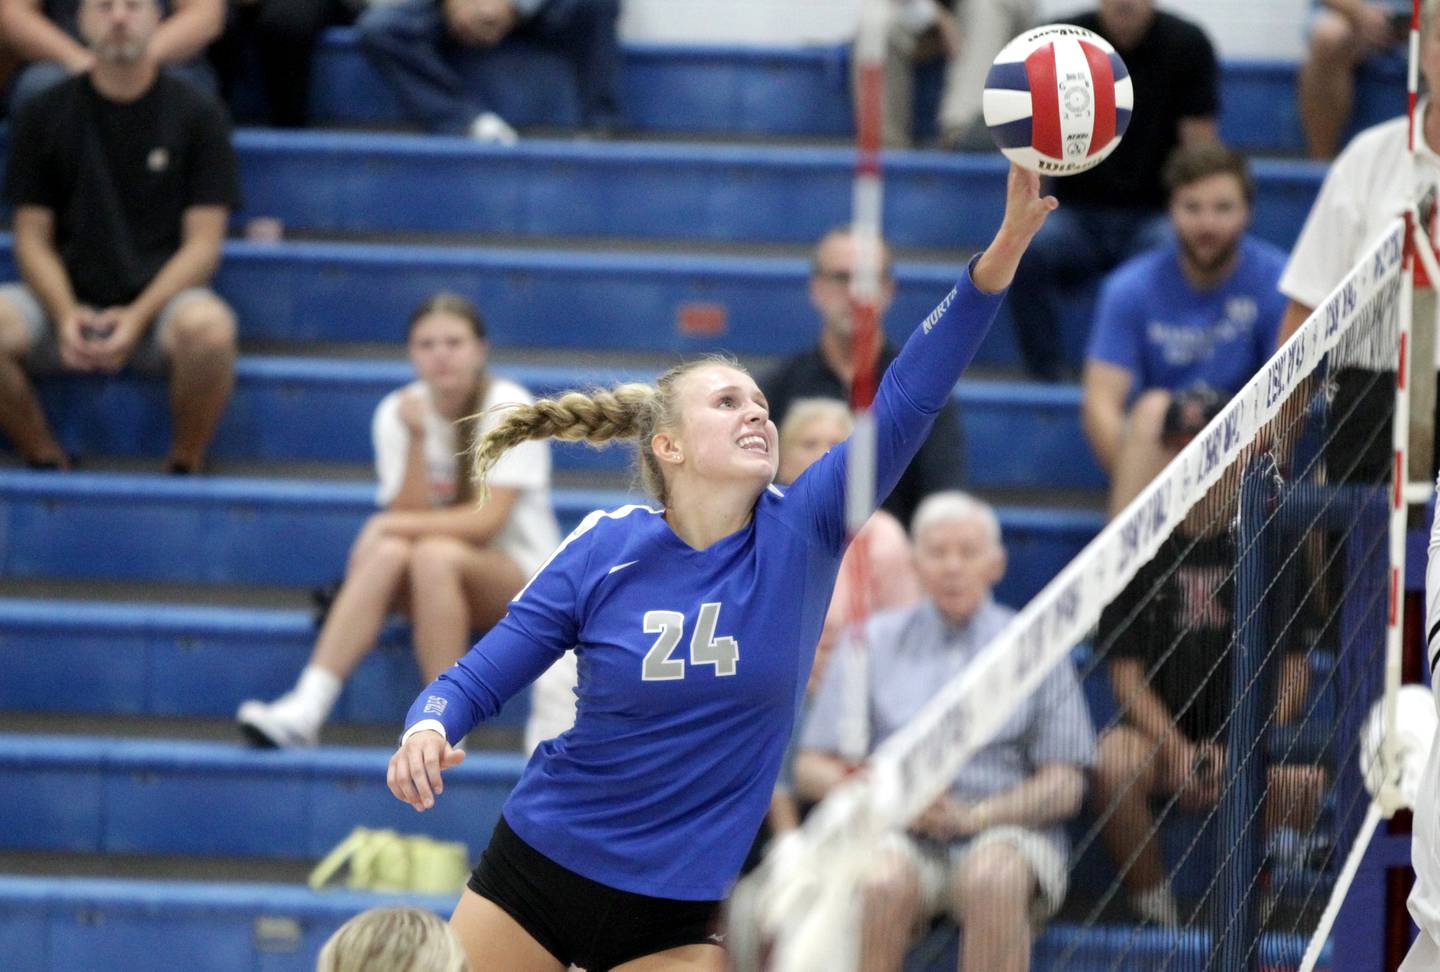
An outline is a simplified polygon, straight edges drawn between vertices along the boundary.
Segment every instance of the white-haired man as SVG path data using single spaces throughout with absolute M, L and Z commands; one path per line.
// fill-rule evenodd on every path
M 1095 743 L 1092 725 L 1072 667 L 1063 661 L 1014 712 L 995 737 L 963 767 L 948 791 L 914 822 L 908 834 L 895 836 L 867 888 L 861 966 L 868 970 L 899 969 L 918 919 L 947 911 L 965 929 L 961 968 L 989 972 L 1028 971 L 1035 926 L 1055 913 L 1066 892 L 1068 845 L 1062 825 L 1082 804 L 1085 768 L 1094 762 Z M 885 673 L 866 686 L 871 748 L 908 722 L 944 686 L 964 670 L 1014 614 L 994 601 L 991 593 L 1007 565 L 998 522 L 991 507 L 961 492 L 942 492 L 921 503 L 912 522 L 916 566 L 924 596 L 918 604 L 873 616 L 866 632 L 870 671 Z M 842 645 L 827 669 L 802 735 L 795 766 L 796 790 L 803 798 L 818 799 L 843 779 L 852 766 L 840 753 L 850 653 Z

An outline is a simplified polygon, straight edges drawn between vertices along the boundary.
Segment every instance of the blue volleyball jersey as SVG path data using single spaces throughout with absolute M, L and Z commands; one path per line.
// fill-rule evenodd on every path
M 453 742 L 523 689 L 567 650 L 577 651 L 577 717 L 573 729 L 539 746 L 502 811 L 513 830 L 536 850 L 578 874 L 631 893 L 686 900 L 720 899 L 729 891 L 765 814 L 800 703 L 846 541 L 844 509 L 847 445 L 841 443 L 784 490 L 771 485 L 759 496 L 750 525 L 699 551 L 677 538 L 660 511 L 640 505 L 590 513 L 510 604 L 506 617 L 454 666 L 422 692 L 407 717 L 407 727 L 436 718 Z M 875 403 L 877 496 L 887 495 L 920 445 L 992 320 L 1001 296 L 978 292 L 967 275 L 913 335 L 879 384 Z

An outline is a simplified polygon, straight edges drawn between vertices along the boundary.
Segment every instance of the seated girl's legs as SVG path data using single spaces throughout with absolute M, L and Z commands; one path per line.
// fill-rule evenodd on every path
M 1298 95 L 1301 124 L 1311 158 L 1331 159 L 1339 149 L 1343 131 L 1353 108 L 1356 67 L 1373 51 L 1346 18 L 1328 9 L 1316 13 L 1311 31 L 1307 56 L 1301 67 L 1298 80 Z
M 310 665 L 322 667 L 343 681 L 373 648 L 388 611 L 404 590 L 415 545 L 411 540 L 390 535 L 378 534 L 366 527 L 353 547 L 347 574 L 330 608 L 310 660 Z
M 536 941 L 521 925 L 497 904 L 466 888 L 450 920 L 451 927 L 460 941 L 466 955 L 470 972 L 561 972 L 566 967 Z
M 526 582 L 527 576 L 511 558 L 496 548 L 475 545 L 453 537 L 431 536 L 416 541 L 409 565 L 410 609 L 418 664 L 427 683 L 442 674 L 468 649 L 472 632 L 487 630 L 504 616 L 508 603 Z
M 374 517 L 353 546 L 346 577 L 333 602 L 309 660 L 292 689 L 274 701 L 247 700 L 238 708 L 237 717 L 243 731 L 258 745 L 275 746 L 315 745 L 319 730 L 331 712 L 346 678 L 373 648 L 388 609 L 404 592 L 413 543 L 378 531 Z

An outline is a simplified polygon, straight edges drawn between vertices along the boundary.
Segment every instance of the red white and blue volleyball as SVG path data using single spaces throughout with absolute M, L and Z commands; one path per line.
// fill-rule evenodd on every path
M 1001 152 L 1021 167 L 1049 176 L 1068 176 L 1091 169 L 1110 155 L 1119 144 L 1130 119 L 1134 101 L 1133 82 L 1120 56 L 1106 40 L 1085 28 L 1064 24 L 1049 24 L 1031 29 L 1008 43 L 994 59 L 983 93 L 983 111 L 986 124 Z

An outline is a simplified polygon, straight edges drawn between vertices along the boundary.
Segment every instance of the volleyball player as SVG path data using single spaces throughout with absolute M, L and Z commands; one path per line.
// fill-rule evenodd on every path
M 533 754 L 451 919 L 475 972 L 556 972 L 571 963 L 593 969 L 723 969 L 726 963 L 716 917 L 770 801 L 846 541 L 844 498 L 848 445 L 836 446 L 784 491 L 774 485 L 778 435 L 756 382 L 736 365 L 712 359 L 678 366 L 650 386 L 630 384 L 590 395 L 575 393 L 513 409 L 476 447 L 477 477 L 513 444 L 536 438 L 638 439 L 642 477 L 661 507 L 631 506 L 589 514 L 511 603 L 508 615 L 412 705 L 400 749 L 390 761 L 389 784 L 396 796 L 419 810 L 430 808 L 443 787 L 441 772 L 464 758 L 452 745 L 568 650 L 578 653 L 577 724 Z M 993 241 L 910 340 L 884 376 L 875 399 L 877 497 L 888 494 L 984 336 L 1021 255 L 1057 201 L 1039 195 L 1039 177 L 1012 167 L 1004 219 Z

